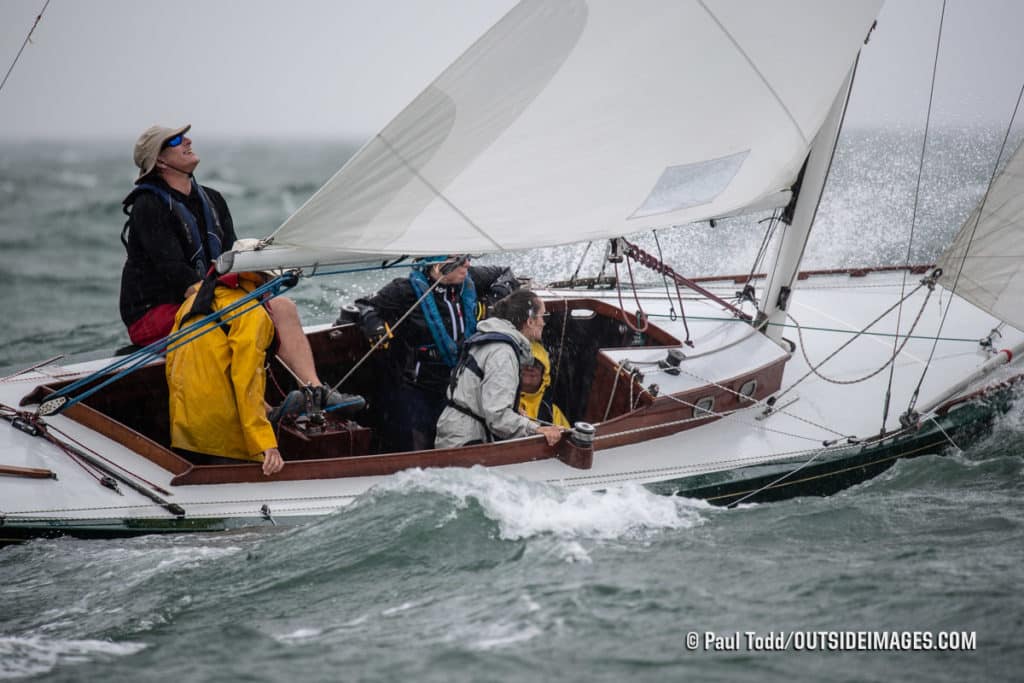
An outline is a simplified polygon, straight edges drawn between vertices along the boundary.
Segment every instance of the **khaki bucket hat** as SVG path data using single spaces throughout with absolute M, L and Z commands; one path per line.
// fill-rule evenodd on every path
M 140 170 L 138 179 L 142 179 L 152 171 L 164 143 L 177 135 L 186 133 L 191 128 L 191 124 L 176 128 L 172 128 L 154 125 L 148 128 L 140 135 L 135 144 L 133 156 L 134 162 Z

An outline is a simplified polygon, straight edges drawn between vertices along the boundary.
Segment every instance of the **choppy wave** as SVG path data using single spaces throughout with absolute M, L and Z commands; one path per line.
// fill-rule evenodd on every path
M 643 538 L 657 530 L 690 528 L 702 522 L 701 510 L 710 507 L 701 502 L 655 495 L 638 485 L 627 485 L 599 492 L 586 489 L 570 489 L 503 476 L 492 470 L 477 466 L 470 469 L 410 470 L 399 473 L 387 483 L 375 489 L 375 497 L 395 493 L 406 496 L 433 493 L 450 497 L 458 508 L 463 509 L 475 502 L 487 518 L 497 522 L 501 539 L 515 540 L 550 534 L 561 538 L 590 539 Z
M 983 653 L 913 660 L 921 679 L 964 680 L 977 675 L 975 656 L 985 655 L 988 676 L 1011 679 L 1019 670 L 1019 586 L 1023 580 L 1024 400 L 1019 399 L 987 436 L 960 451 L 899 462 L 881 476 L 827 499 L 808 498 L 725 510 L 628 486 L 600 492 L 530 482 L 480 468 L 405 472 L 387 480 L 342 511 L 303 527 L 201 536 L 179 535 L 110 541 L 42 540 L 0 551 L 0 677 L 45 676 L 70 680 L 157 680 L 538 680 L 576 677 L 583 669 L 607 680 L 757 679 L 821 672 L 839 679 L 883 679 L 907 663 L 906 652 L 843 657 L 831 652 L 761 660 L 750 655 L 719 658 L 682 649 L 685 631 L 844 629 L 977 630 Z M 0 186 L 5 210 L 0 217 L 0 271 L 6 279 L 0 365 L 24 365 L 61 352 L 116 348 L 127 341 L 115 307 L 122 259 L 120 201 L 132 182 L 131 162 L 120 151 L 25 148 L 0 155 Z M 906 259 L 920 141 L 917 133 L 865 131 L 844 137 L 808 254 L 808 266 L 878 265 Z M 338 145 L 204 145 L 203 177 L 228 192 L 235 223 L 242 236 L 265 236 L 339 167 L 351 149 Z M 992 135 L 934 135 L 911 252 L 912 261 L 932 258 L 983 190 L 991 171 Z M 682 273 L 746 272 L 764 232 L 754 216 L 659 232 L 665 259 Z M 393 273 L 311 279 L 291 292 L 309 323 L 333 321 L 339 303 L 372 291 Z M 599 270 L 603 247 L 596 243 L 584 259 L 586 245 L 486 257 L 544 281 Z M 652 234 L 634 237 L 641 247 L 657 252 Z
M 132 655 L 146 648 L 145 643 L 127 642 L 115 642 L 99 640 L 67 640 L 48 638 L 44 636 L 16 637 L 0 637 L 0 679 L 14 679 L 48 673 L 60 665 L 72 665 L 104 658 Z

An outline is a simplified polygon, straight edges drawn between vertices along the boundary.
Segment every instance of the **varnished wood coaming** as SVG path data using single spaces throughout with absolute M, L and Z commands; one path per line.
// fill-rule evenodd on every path
M 761 367 L 719 382 L 715 385 L 702 386 L 668 396 L 661 396 L 651 400 L 649 393 L 641 395 L 644 406 L 598 424 L 595 450 L 599 451 L 628 444 L 633 444 L 695 428 L 721 418 L 720 416 L 749 406 L 756 401 L 763 400 L 780 389 L 786 356 Z M 695 419 L 693 404 L 705 397 L 714 397 L 713 414 Z M 756 380 L 757 386 L 751 400 L 739 396 L 740 387 L 751 380 Z
M 289 461 L 283 470 L 272 477 L 264 477 L 258 464 L 198 466 L 171 480 L 172 485 L 233 483 L 251 483 L 267 481 L 288 481 L 389 475 L 409 468 L 448 467 L 468 468 L 477 465 L 489 467 L 522 463 L 556 457 L 556 450 L 548 445 L 542 436 L 507 442 L 443 449 L 305 461 Z
M 66 410 L 63 415 L 109 438 L 153 462 L 174 474 L 180 474 L 192 467 L 190 462 L 146 436 L 113 419 L 85 403 L 79 403 Z
M 249 464 L 195 467 L 171 480 L 173 485 L 282 481 L 389 475 L 408 468 L 494 466 L 517 464 L 557 457 L 556 448 L 548 446 L 542 436 L 525 439 L 457 448 L 305 461 L 290 461 L 280 473 L 270 478 L 263 476 L 258 465 Z M 674 400 L 667 396 L 659 397 L 646 406 L 598 425 L 594 450 L 599 451 L 669 435 L 697 427 L 720 418 L 717 414 L 693 421 L 693 408 L 680 402 L 693 403 L 700 398 L 711 395 L 716 397 L 715 413 L 724 413 L 748 406 L 752 401 L 742 399 L 725 388 L 701 387 L 676 395 Z M 722 382 L 722 386 L 738 391 L 740 386 L 751 379 L 759 381 L 754 399 L 764 399 L 779 388 L 785 358 Z
M 308 480 L 389 475 L 407 468 L 493 466 L 517 464 L 558 457 L 557 448 L 548 446 L 542 436 L 505 442 L 431 451 L 349 455 L 308 460 L 290 458 L 282 472 L 269 478 L 263 475 L 259 463 L 195 466 L 163 445 L 168 441 L 166 385 L 161 364 L 154 364 L 65 411 L 65 415 L 152 461 L 173 474 L 171 485 L 190 485 Z M 665 396 L 655 398 L 632 378 L 622 378 L 618 383 L 610 419 L 597 425 L 596 452 L 691 429 L 720 418 L 714 415 L 694 420 L 691 404 L 706 396 L 715 396 L 715 413 L 726 413 L 749 404 L 730 391 L 711 385 L 676 394 L 677 401 Z M 328 330 L 309 335 L 319 367 L 330 367 L 334 374 L 345 371 L 365 352 L 366 342 L 353 325 L 336 330 L 332 339 Z M 588 299 L 552 300 L 546 306 L 557 320 L 549 326 L 549 333 L 556 333 L 567 310 L 590 310 L 605 322 L 604 342 L 623 349 L 631 331 L 606 324 L 626 320 L 635 325 L 635 317 L 607 303 Z M 762 399 L 779 389 L 785 358 L 719 383 L 735 391 L 751 378 L 759 382 L 754 399 Z M 612 388 L 615 366 L 602 352 L 590 360 L 595 380 L 590 401 L 604 407 Z M 652 323 L 644 334 L 646 348 L 679 346 L 681 341 Z M 34 403 L 66 383 L 37 387 L 22 403 Z M 373 385 L 372 372 L 355 378 L 357 384 Z M 634 383 L 632 389 L 635 403 L 629 406 L 630 381 Z

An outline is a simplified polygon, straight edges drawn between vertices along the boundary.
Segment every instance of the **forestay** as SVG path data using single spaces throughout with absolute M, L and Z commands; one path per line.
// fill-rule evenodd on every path
M 728 0 L 623 2 L 619 0 L 527 0 L 514 8 L 475 43 L 276 231 L 273 246 L 260 254 L 241 254 L 235 269 L 363 261 L 405 254 L 480 253 L 597 239 L 785 204 L 807 152 L 881 5 L 881 0 L 778 0 L 761 4 Z
M 1024 143 L 1016 151 L 992 185 L 986 197 L 967 219 L 952 243 L 936 264 L 944 270 L 939 283 L 982 309 L 1024 331 L 1024 249 Z

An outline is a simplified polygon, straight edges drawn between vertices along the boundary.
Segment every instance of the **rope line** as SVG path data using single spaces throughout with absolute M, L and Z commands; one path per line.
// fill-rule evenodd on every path
M 776 397 L 776 401 L 786 394 L 810 376 L 819 368 L 860 337 L 864 330 L 870 329 L 872 326 L 884 318 L 905 300 L 916 293 L 921 287 L 925 286 L 927 280 L 923 280 L 917 287 L 869 323 L 863 329 L 841 345 L 828 356 L 802 376 L 796 380 Z
M 930 130 L 930 126 L 938 64 L 947 0 L 943 0 L 938 28 L 929 96 L 924 133 L 920 153 L 919 162 L 905 262 L 905 268 L 909 268 L 920 199 L 920 192 L 923 175 L 923 169 Z M 880 432 L 884 433 L 890 407 L 895 370 L 895 362 L 889 364 L 889 377 L 883 405 L 883 412 Z M 896 333 L 899 334 L 902 318 L 902 300 L 897 313 Z M 904 270 L 902 276 L 901 295 L 905 292 L 908 271 Z M 897 340 L 894 336 L 892 362 L 901 350 L 896 350 Z
M 363 363 L 379 348 L 392 337 L 391 333 L 401 325 L 412 313 L 441 283 L 441 278 L 437 278 L 434 282 L 403 314 L 390 328 L 390 332 L 383 334 L 371 347 L 336 384 L 331 387 L 331 391 L 335 391 L 350 378 Z
M 777 409 L 767 403 L 767 399 L 756 399 L 745 396 L 730 387 L 705 379 L 690 371 L 680 366 L 681 371 L 698 380 L 715 386 L 745 400 L 749 401 L 754 405 L 771 408 L 773 414 L 781 414 L 814 427 L 818 428 L 835 436 L 844 437 L 848 436 L 827 426 L 787 411 L 783 409 Z M 821 440 L 808 437 L 799 437 L 817 441 Z M 792 436 L 798 436 L 782 432 L 778 432 Z
M 2 90 L 26 47 L 31 41 L 31 37 L 41 20 L 51 0 L 46 0 L 42 8 L 37 15 L 33 24 L 4 77 L 2 82 L 0 82 L 0 90 Z
M 667 274 L 663 271 L 661 274 L 666 294 L 666 298 L 670 306 L 669 318 L 674 321 L 677 317 L 675 311 L 674 306 L 668 286 L 668 279 Z M 664 264 L 664 257 L 656 229 L 652 229 L 652 233 L 658 253 L 658 259 Z M 676 286 L 678 293 L 678 283 Z
M 954 294 L 964 267 L 987 201 L 997 176 L 999 165 L 1004 153 L 1015 120 L 1019 111 L 1024 92 L 1024 83 L 1022 83 L 1014 109 L 1009 122 L 985 192 L 978 209 L 977 216 L 958 268 L 950 293 Z M 908 415 L 912 414 L 922 385 L 937 347 L 937 337 L 929 354 L 928 361 L 911 396 L 907 411 Z M 944 310 L 936 335 L 940 335 L 953 302 L 952 297 Z
M 65 431 L 47 422 L 46 426 L 48 430 L 60 435 L 79 448 L 86 451 L 95 457 L 105 462 L 111 466 L 134 478 L 165 495 L 173 495 L 161 487 L 138 474 L 132 471 L 112 460 L 104 456 L 94 449 L 87 446 L 77 439 L 73 437 Z
M 818 369 L 836 353 L 833 354 L 817 365 L 814 365 L 808 357 L 801 327 L 796 319 L 787 311 L 787 315 L 796 325 L 800 342 L 801 353 L 813 373 L 821 379 L 827 382 L 839 385 L 847 385 L 856 384 L 872 378 L 887 368 L 894 368 L 896 359 L 910 340 L 910 336 L 905 337 L 902 343 L 897 346 L 898 335 L 894 335 L 894 351 L 888 360 L 880 367 L 869 374 L 859 378 L 848 380 L 840 380 L 823 375 Z M 930 290 L 923 303 L 914 321 L 907 332 L 912 332 L 919 323 L 931 294 Z M 890 390 L 891 388 L 891 373 L 890 375 Z M 856 337 L 847 342 L 852 342 Z
M 187 505 L 190 509 L 206 505 L 236 505 L 251 504 L 260 506 L 266 503 L 282 503 L 290 501 L 300 502 L 315 501 L 319 500 L 330 501 L 341 499 L 355 499 L 357 495 L 346 495 L 340 494 L 333 496 L 321 496 L 270 498 L 234 500 L 182 501 L 183 505 Z M 139 504 L 108 506 L 95 506 L 62 508 L 36 509 L 6 512 L 7 516 L 52 513 L 73 512 L 109 511 L 122 510 L 145 509 L 156 506 L 156 502 L 149 504 Z M 290 508 L 289 511 L 296 509 L 305 509 L 309 510 L 338 507 L 328 502 L 320 506 L 301 508 Z M 217 516 L 226 516 L 244 514 L 236 512 L 217 513 Z M 151 517 L 147 519 L 166 519 L 166 515 Z
M 578 264 L 572 276 L 569 281 L 571 285 L 575 283 L 578 276 L 586 258 L 593 244 L 593 241 L 589 241 L 586 246 Z
M 259 298 L 269 293 L 268 299 L 278 296 L 283 288 L 287 290 L 291 286 L 285 283 L 287 273 L 258 287 L 241 298 L 220 310 L 212 312 L 198 321 L 151 344 L 95 371 L 46 397 L 44 402 L 67 396 L 103 375 L 123 367 L 122 371 L 98 385 L 64 403 L 56 412 L 59 412 L 92 395 L 97 391 L 177 348 L 194 340 L 216 328 L 211 322 L 226 323 L 262 305 Z M 227 318 L 221 317 L 228 313 L 232 313 L 249 304 L 253 305 Z
M 882 337 L 900 337 L 904 336 L 913 339 L 932 341 L 936 340 L 946 342 L 957 342 L 977 344 L 978 338 L 937 337 L 930 335 L 898 335 L 894 333 L 882 332 L 872 332 L 864 330 L 859 331 L 847 329 L 800 325 L 804 331 L 814 331 Z M 717 322 L 741 323 L 749 324 L 745 321 L 734 318 L 723 318 L 707 316 L 687 316 L 694 320 Z M 795 329 L 799 325 L 784 323 L 768 323 L 768 325 Z M 651 313 L 649 318 L 667 318 L 666 314 L 657 314 Z

